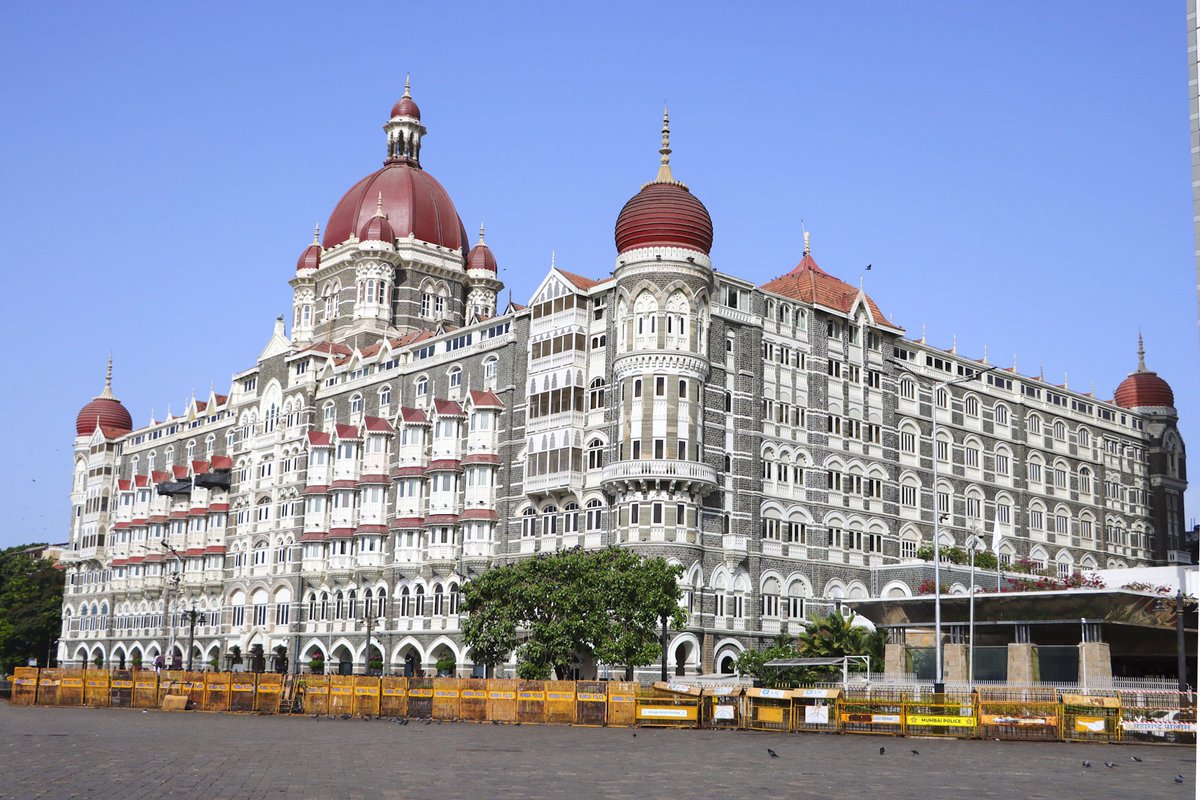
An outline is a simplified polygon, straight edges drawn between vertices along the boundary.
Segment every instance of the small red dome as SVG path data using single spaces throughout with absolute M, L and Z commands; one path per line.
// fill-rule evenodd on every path
M 615 228 L 615 239 L 618 253 L 641 247 L 658 246 L 681 247 L 700 251 L 709 255 L 713 239 L 712 221 L 703 203 L 680 183 L 653 182 L 646 185 L 625 204 L 618 217 Z
M 362 179 L 347 191 L 330 215 L 323 238 L 323 244 L 327 249 L 347 241 L 352 233 L 361 232 L 378 210 L 377 196 L 383 194 L 382 210 L 394 234 L 388 241 L 413 235 L 416 239 L 465 253 L 467 239 L 464 227 L 448 194 L 438 181 L 410 160 L 390 160 L 384 167 Z
M 77 416 L 76 423 L 77 435 L 91 435 L 95 430 L 98 424 L 107 428 L 128 431 L 132 430 L 132 419 L 127 409 L 115 398 L 108 398 L 100 397 L 93 400 L 83 407 Z
M 1173 391 L 1166 381 L 1153 372 L 1147 371 L 1138 371 L 1127 376 L 1118 387 L 1114 396 L 1114 403 L 1123 408 L 1156 407 L 1174 407 Z
M 365 222 L 359 232 L 358 237 L 360 241 L 378 241 L 392 244 L 395 240 L 395 234 L 386 216 L 378 213 Z
M 297 271 L 308 269 L 314 270 L 319 268 L 322 252 L 321 246 L 315 241 L 303 251 L 298 260 L 297 265 Z
M 411 117 L 420 120 L 421 116 L 419 108 L 413 99 L 406 93 L 393 107 L 391 113 L 391 118 L 402 117 Z
M 466 270 L 479 269 L 497 272 L 497 263 L 493 253 L 484 241 L 484 230 L 481 224 L 479 241 L 474 245 L 467 256 Z

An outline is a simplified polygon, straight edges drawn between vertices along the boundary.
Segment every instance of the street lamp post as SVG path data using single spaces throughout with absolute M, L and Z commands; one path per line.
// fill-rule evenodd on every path
M 972 545 L 968 549 L 968 555 L 970 563 L 970 586 L 969 609 L 969 626 L 968 679 L 969 689 L 974 690 L 974 661 L 975 643 L 974 639 L 975 625 L 975 542 L 972 538 Z
M 184 612 L 189 621 L 188 653 L 187 666 L 188 672 L 193 671 L 194 647 L 195 630 L 197 619 L 200 613 L 194 608 L 194 600 L 191 608 Z
M 935 383 L 932 388 L 931 406 L 933 449 L 932 453 L 933 491 L 934 496 L 933 509 L 933 532 L 935 608 L 935 670 L 934 693 L 944 693 L 943 652 L 941 632 L 940 536 L 940 525 L 944 514 L 947 518 L 953 509 L 948 508 L 944 513 L 938 506 L 939 460 L 938 446 L 939 442 L 938 397 L 939 393 L 951 386 L 970 382 L 997 368 L 993 367 L 954 379 Z M 902 361 L 891 359 L 892 363 L 920 379 L 927 380 L 926 376 L 919 373 Z
M 1178 692 L 1183 693 L 1188 692 L 1186 649 L 1184 622 L 1185 598 L 1181 583 L 1175 599 L 1175 613 L 1177 648 L 1177 662 Z
M 168 654 L 170 659 L 167 663 L 169 668 L 173 667 L 176 629 L 173 613 L 174 603 L 177 597 L 182 577 L 182 557 L 164 538 L 160 542 L 161 546 L 168 551 L 175 558 L 176 571 L 170 583 L 167 607 L 167 617 L 169 628 L 169 635 Z
M 370 669 L 371 651 L 372 629 L 373 623 L 371 609 L 365 609 L 364 620 L 366 627 L 366 642 L 364 650 L 364 674 L 371 675 Z

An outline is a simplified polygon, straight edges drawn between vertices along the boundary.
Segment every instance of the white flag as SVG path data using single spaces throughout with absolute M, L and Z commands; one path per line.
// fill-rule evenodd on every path
M 1001 551 L 1001 545 L 1003 537 L 1001 531 L 1001 527 L 997 517 L 994 521 L 992 543 L 991 549 L 994 555 L 999 559 Z

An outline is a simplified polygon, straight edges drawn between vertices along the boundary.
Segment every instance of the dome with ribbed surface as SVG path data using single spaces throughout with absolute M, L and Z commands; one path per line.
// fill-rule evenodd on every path
M 1145 362 L 1145 353 L 1142 338 L 1139 333 L 1138 368 L 1127 376 L 1119 385 L 1114 395 L 1114 403 L 1123 408 L 1174 408 L 1174 393 L 1168 383 L 1154 372 L 1147 369 Z
M 472 247 L 467 257 L 466 270 L 478 269 L 485 270 L 495 273 L 497 271 L 497 263 L 494 255 L 484 240 L 484 228 L 481 224 L 478 242 Z
M 319 268 L 322 253 L 322 249 L 319 243 L 319 228 L 315 228 L 312 242 L 301 254 L 297 263 L 297 272 L 304 270 L 315 270 Z
M 402 117 L 411 117 L 420 120 L 421 116 L 420 110 L 410 94 L 410 80 L 406 78 L 405 90 L 403 96 L 392 108 L 391 113 L 391 118 Z
M 84 406 L 77 415 L 76 428 L 77 436 L 87 436 L 92 434 L 98 426 L 117 432 L 127 432 L 133 429 L 132 418 L 128 411 L 113 395 L 111 389 L 112 361 L 110 357 L 108 364 L 105 384 L 101 394 Z
M 447 192 L 434 177 L 409 160 L 391 160 L 382 168 L 359 181 L 340 200 L 329 218 L 323 238 L 324 247 L 329 248 L 347 241 L 353 233 L 359 233 L 376 212 L 378 195 L 383 195 L 382 209 L 396 238 L 407 238 L 411 232 L 416 239 L 465 253 L 467 240 L 464 227 Z

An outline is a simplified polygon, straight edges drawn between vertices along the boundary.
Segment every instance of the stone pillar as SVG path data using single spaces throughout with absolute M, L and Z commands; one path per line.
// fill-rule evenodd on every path
M 701 670 L 702 674 L 713 673 L 716 669 L 714 662 L 714 637 L 704 633 L 698 633 L 701 645 Z
M 1112 681 L 1112 670 L 1110 645 L 1105 642 L 1096 642 L 1080 642 L 1079 647 L 1079 681 L 1082 686 L 1110 686 Z
M 902 644 L 889 642 L 885 646 L 884 673 L 886 678 L 890 680 L 900 680 L 908 671 L 907 647 Z
M 1027 685 L 1039 681 L 1039 670 L 1036 645 L 1025 643 L 1009 643 L 1008 648 L 1008 683 L 1015 685 Z
M 968 679 L 968 645 L 959 643 L 943 644 L 943 673 L 944 681 L 948 683 L 966 683 Z

